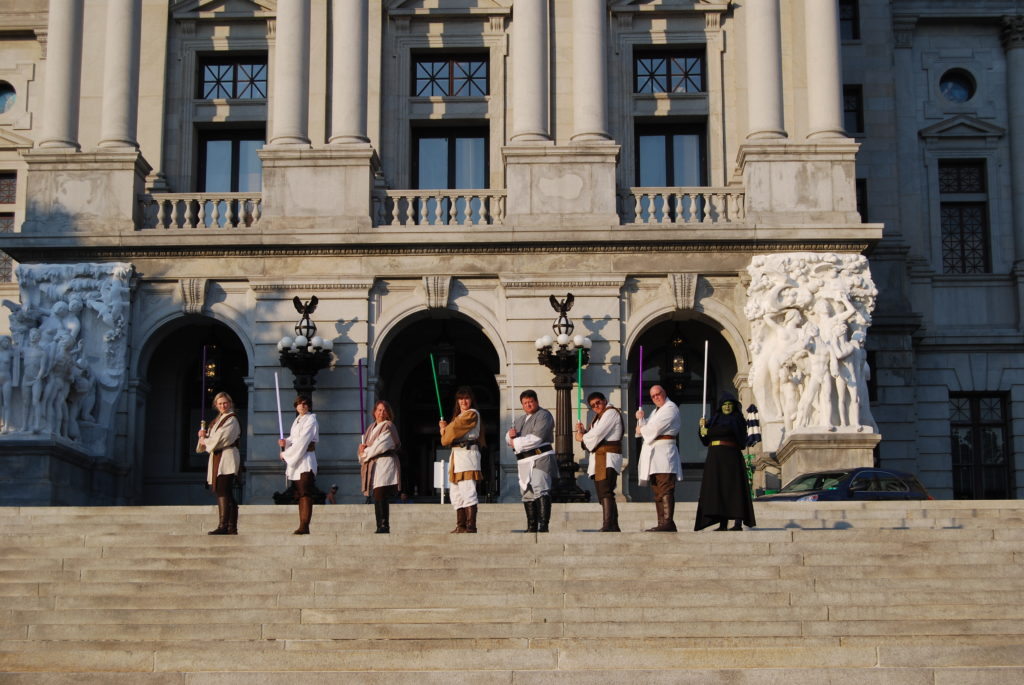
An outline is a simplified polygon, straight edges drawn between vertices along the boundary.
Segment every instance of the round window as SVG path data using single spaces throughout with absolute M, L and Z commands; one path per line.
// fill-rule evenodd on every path
M 976 83 L 972 75 L 967 71 L 960 69 L 952 69 L 943 74 L 940 80 L 940 90 L 944 97 L 948 100 L 955 103 L 961 103 L 969 101 L 974 95 L 976 91 Z
M 12 85 L 4 81 L 0 81 L 0 115 L 9 111 L 14 107 L 16 97 L 16 92 Z

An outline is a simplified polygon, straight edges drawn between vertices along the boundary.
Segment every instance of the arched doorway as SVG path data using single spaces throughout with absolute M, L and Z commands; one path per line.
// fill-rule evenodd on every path
M 653 408 L 649 395 L 649 388 L 655 384 L 663 385 L 671 399 L 679 405 L 681 417 L 681 429 L 678 443 L 684 471 L 684 479 L 676 493 L 680 501 L 697 500 L 700 484 L 699 475 L 703 469 L 706 451 L 697 436 L 701 416 L 704 381 L 704 342 L 709 341 L 707 392 L 709 411 L 722 391 L 737 392 L 731 385 L 737 371 L 735 357 L 728 343 L 714 327 L 697 320 L 670 319 L 654 324 L 639 337 L 629 351 L 628 368 L 631 374 L 628 408 L 630 418 L 635 413 L 639 396 L 638 373 L 641 347 L 643 351 L 643 377 L 644 408 L 648 415 Z M 634 501 L 651 501 L 651 490 L 637 485 L 637 459 L 633 458 L 629 468 L 630 493 Z M 638 437 L 634 442 L 632 453 L 638 456 L 642 442 Z
M 212 407 L 212 398 L 221 390 L 231 395 L 242 431 L 241 451 L 244 464 L 247 445 L 248 388 L 246 382 L 249 371 L 248 356 L 239 338 L 226 326 L 210 318 L 196 316 L 177 320 L 165 329 L 163 339 L 156 345 L 146 367 L 145 374 L 148 390 L 146 403 L 143 460 L 142 505 L 210 504 L 215 500 L 205 487 L 207 455 L 195 453 L 196 435 L 202 415 L 208 420 L 217 414 Z M 205 397 L 201 374 L 205 357 Z
M 441 448 L 438 428 L 439 414 L 429 354 L 434 355 L 437 364 L 441 402 L 446 420 L 451 420 L 456 388 L 466 385 L 472 388 L 483 419 L 487 446 L 484 452 L 484 481 L 480 486 L 480 495 L 492 501 L 500 493 L 499 433 L 500 392 L 495 378 L 499 367 L 498 354 L 477 323 L 453 313 L 437 318 L 425 318 L 410 323 L 396 333 L 387 345 L 378 368 L 378 397 L 387 400 L 392 404 L 402 443 L 401 455 L 403 491 L 412 500 L 437 501 L 433 483 L 434 462 L 442 455 L 447 458 L 448 450 Z

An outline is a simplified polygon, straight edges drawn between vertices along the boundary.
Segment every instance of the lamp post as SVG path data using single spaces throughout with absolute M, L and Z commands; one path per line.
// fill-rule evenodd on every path
M 312 395 L 316 384 L 316 373 L 330 365 L 332 350 L 331 340 L 326 340 L 316 334 L 317 328 L 310 316 L 318 304 L 318 298 L 314 296 L 304 304 L 297 295 L 293 301 L 296 309 L 302 316 L 295 327 L 295 337 L 284 336 L 277 344 L 282 366 L 292 371 L 294 378 L 293 386 L 297 394 Z
M 575 473 L 579 468 L 573 459 L 571 393 L 579 369 L 589 363 L 590 339 L 582 335 L 572 336 L 573 326 L 566 313 L 572 306 L 574 298 L 571 293 L 560 303 L 553 294 L 550 299 L 552 306 L 560 314 L 552 326 L 554 336 L 547 335 L 535 340 L 539 363 L 552 371 L 556 393 L 555 422 L 555 450 L 560 472 L 551 492 L 552 500 L 558 502 L 589 502 L 589 493 L 577 486 Z

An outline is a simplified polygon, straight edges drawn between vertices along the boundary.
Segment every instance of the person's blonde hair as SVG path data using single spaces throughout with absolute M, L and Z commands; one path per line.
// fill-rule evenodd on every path
M 227 399 L 229 403 L 231 408 L 233 409 L 234 404 L 233 400 L 230 395 L 226 392 L 223 391 L 216 394 L 213 399 L 212 404 L 215 409 L 218 401 L 222 397 Z

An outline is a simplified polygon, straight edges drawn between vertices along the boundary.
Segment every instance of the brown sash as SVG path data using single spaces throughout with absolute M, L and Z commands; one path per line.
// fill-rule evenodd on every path
M 595 471 L 593 477 L 595 481 L 602 481 L 606 479 L 607 461 L 606 454 L 611 453 L 616 453 L 621 454 L 622 450 L 622 442 L 605 440 L 598 444 L 595 448 L 593 455 Z M 605 409 L 605 412 L 610 411 L 619 411 L 609 404 Z M 599 415 L 592 423 L 590 429 L 593 429 L 594 424 L 600 419 Z M 622 424 L 622 417 L 619 413 L 620 425 Z

